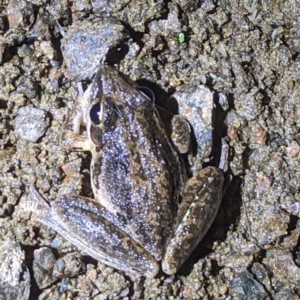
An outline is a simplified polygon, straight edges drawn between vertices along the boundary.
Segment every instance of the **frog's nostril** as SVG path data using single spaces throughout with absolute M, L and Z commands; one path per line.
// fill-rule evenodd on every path
M 114 111 L 119 118 L 122 118 L 123 116 L 121 111 L 120 108 L 115 105 L 113 107 Z
M 100 103 L 97 103 L 93 105 L 90 110 L 90 116 L 91 120 L 95 125 L 99 125 L 100 124 L 102 120 L 101 111 L 101 107 Z
M 155 96 L 153 92 L 150 88 L 143 86 L 138 87 L 138 89 L 147 97 L 152 101 L 154 102 L 155 100 Z

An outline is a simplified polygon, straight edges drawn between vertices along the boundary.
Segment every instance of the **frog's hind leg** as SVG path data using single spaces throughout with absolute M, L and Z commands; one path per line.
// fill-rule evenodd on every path
M 202 170 L 188 181 L 183 192 L 183 201 L 178 211 L 179 217 L 178 225 L 175 234 L 167 248 L 162 263 L 162 268 L 165 273 L 170 274 L 174 274 L 193 251 L 209 229 L 219 209 L 222 197 L 222 188 L 224 179 L 221 171 L 213 167 L 208 167 Z
M 40 222 L 52 228 L 79 248 L 94 258 L 108 265 L 117 269 L 122 270 L 130 274 L 149 277 L 153 277 L 159 272 L 159 265 L 150 254 L 145 251 L 138 243 L 131 238 L 125 227 L 121 220 L 111 213 L 104 207 L 92 199 L 75 195 L 71 195 L 65 196 L 56 201 L 50 206 L 39 194 L 32 186 L 29 189 L 30 195 L 31 207 L 39 210 L 35 217 Z M 35 205 L 31 204 L 35 201 Z

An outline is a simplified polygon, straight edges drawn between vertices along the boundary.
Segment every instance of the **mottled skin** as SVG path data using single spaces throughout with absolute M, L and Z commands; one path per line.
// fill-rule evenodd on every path
M 179 151 L 187 151 L 187 147 L 178 145 L 178 133 L 168 133 L 153 102 L 138 90 L 138 86 L 109 66 L 102 66 L 96 75 L 91 86 L 82 98 L 76 103 L 62 136 L 62 145 L 67 148 L 76 148 L 82 150 L 90 150 L 92 154 L 91 171 L 91 182 L 95 199 L 74 195 L 67 195 L 55 201 L 51 206 L 47 205 L 35 190 L 31 188 L 40 209 L 38 216 L 39 221 L 53 228 L 74 244 L 95 258 L 111 266 L 129 273 L 152 277 L 158 273 L 161 264 L 163 271 L 168 274 L 174 274 L 197 245 L 209 228 L 218 210 L 222 195 L 223 176 L 220 171 L 212 167 L 206 168 L 187 181 Z M 88 137 L 78 136 L 80 123 L 82 120 L 86 127 Z M 186 126 L 180 124 L 188 123 L 181 117 L 180 122 L 176 122 L 180 135 Z M 99 117 L 96 121 L 90 114 L 95 107 L 100 111 Z M 176 136 L 176 144 L 171 141 L 171 136 Z M 183 140 L 189 141 L 186 135 Z

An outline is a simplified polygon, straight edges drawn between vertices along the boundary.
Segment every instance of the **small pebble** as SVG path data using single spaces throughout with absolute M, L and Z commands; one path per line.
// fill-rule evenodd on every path
M 26 140 L 30 142 L 36 142 L 44 135 L 46 130 L 50 123 L 49 116 L 48 118 L 45 111 L 31 107 L 27 106 L 20 108 L 14 122 L 15 131 L 19 137 Z

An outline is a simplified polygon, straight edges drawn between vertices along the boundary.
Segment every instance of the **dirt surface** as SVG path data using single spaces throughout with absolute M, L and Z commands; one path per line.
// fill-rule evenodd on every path
M 0 2 L 0 205 L 0 241 L 1 246 L 0 299 L 263 299 L 300 299 L 299 221 L 300 209 L 299 181 L 300 177 L 300 75 L 300 7 L 298 1 L 200 1 L 104 0 L 44 1 L 5 0 Z M 175 276 L 160 275 L 154 279 L 134 278 L 106 266 L 81 253 L 54 231 L 30 219 L 30 212 L 26 210 L 26 187 L 33 184 L 50 203 L 61 194 L 72 192 L 92 196 L 89 180 L 90 154 L 66 151 L 58 145 L 63 122 L 78 93 L 79 81 L 86 87 L 100 63 L 107 63 L 114 66 L 140 84 L 151 87 L 155 94 L 157 103 L 163 106 L 174 92 L 188 96 L 189 85 L 204 85 L 213 95 L 215 104 L 214 113 L 212 152 L 203 163 L 222 167 L 228 179 L 228 186 L 216 220 L 204 239 Z

